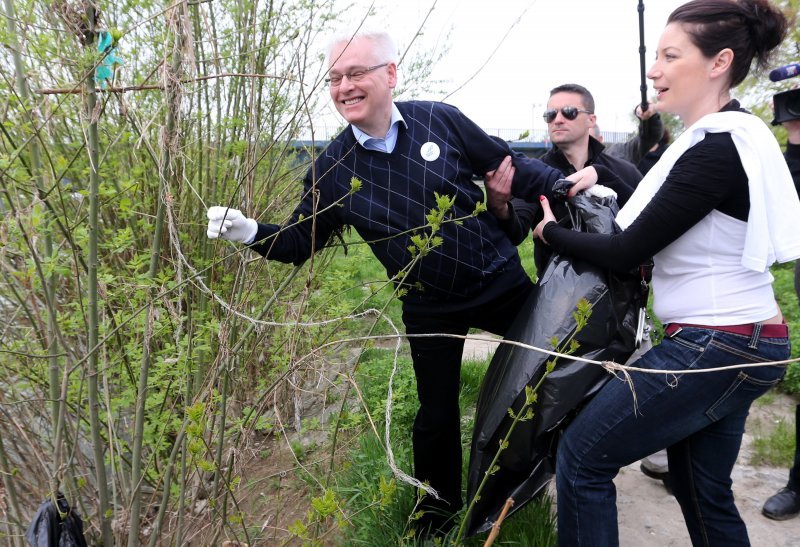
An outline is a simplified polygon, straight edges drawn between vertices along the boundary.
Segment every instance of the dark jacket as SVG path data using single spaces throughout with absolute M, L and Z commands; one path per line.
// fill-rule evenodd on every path
M 614 143 L 606 146 L 605 153 L 611 156 L 626 160 L 634 164 L 639 163 L 648 153 L 651 148 L 662 139 L 664 132 L 664 125 L 660 115 L 656 113 L 651 117 L 646 120 L 640 122 L 639 129 L 636 135 L 624 143 Z
M 625 183 L 632 188 L 636 187 L 643 177 L 634 164 L 627 160 L 608 154 L 604 145 L 593 137 L 589 137 L 589 153 L 587 162 L 583 167 L 594 165 L 601 165 L 607 167 L 613 172 Z M 572 174 L 577 171 L 568 160 L 561 150 L 555 146 L 540 158 L 543 162 L 557 169 L 566 175 Z
M 658 148 L 654 151 L 650 151 L 637 163 L 637 169 L 645 176 L 649 171 L 659 160 L 668 147 L 668 144 L 659 144 Z
M 621 182 L 611 186 L 617 193 L 620 207 L 626 202 L 639 182 L 643 177 L 633 164 L 625 160 L 607 155 L 604 151 L 604 145 L 592 137 L 589 138 L 589 157 L 584 167 L 592 165 L 597 165 L 606 167 L 618 176 Z M 500 225 L 514 244 L 519 245 L 527 236 L 530 230 L 541 220 L 542 216 L 538 203 L 532 203 L 514 197 L 509 204 L 510 219 L 500 221 Z M 558 148 L 554 147 L 540 159 L 545 163 L 561 171 L 566 176 L 577 171 Z M 558 216 L 558 211 L 554 208 L 554 214 Z M 541 265 L 537 259 L 537 267 Z
M 641 172 L 643 176 L 647 174 L 652 167 L 656 164 L 669 146 L 671 140 L 669 132 L 664 132 L 661 139 L 657 142 L 658 146 L 655 150 L 649 150 L 637 164 L 637 169 Z
M 787 142 L 784 156 L 789 167 L 798 194 L 800 197 L 800 144 L 792 144 Z

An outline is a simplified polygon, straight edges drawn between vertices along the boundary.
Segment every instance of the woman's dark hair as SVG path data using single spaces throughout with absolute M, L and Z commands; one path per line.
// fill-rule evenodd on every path
M 663 133 L 661 138 L 658 143 L 660 147 L 664 147 L 670 144 L 672 137 L 669 128 L 665 127 L 664 128 Z
M 767 0 L 693 0 L 673 10 L 668 19 L 668 23 L 681 23 L 686 25 L 685 29 L 692 41 L 706 57 L 712 57 L 725 48 L 730 48 L 734 54 L 731 72 L 730 87 L 734 87 L 743 81 L 750 69 L 753 59 L 757 59 L 757 68 L 766 67 L 770 53 L 783 41 L 790 23 L 784 14 Z

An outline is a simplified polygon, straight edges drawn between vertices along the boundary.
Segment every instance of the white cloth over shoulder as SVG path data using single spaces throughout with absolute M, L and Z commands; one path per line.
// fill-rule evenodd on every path
M 759 118 L 748 113 L 731 111 L 710 114 L 703 117 L 681 134 L 639 184 L 636 190 L 616 218 L 617 223 L 623 230 L 632 224 L 660 188 L 677 160 L 691 147 L 705 138 L 706 133 L 730 132 L 748 179 L 750 206 L 742 262 L 742 266 L 755 271 L 766 271 L 774 261 L 784 262 L 800 258 L 800 230 L 797 225 L 800 220 L 800 202 L 787 165 L 776 140 L 766 124 Z

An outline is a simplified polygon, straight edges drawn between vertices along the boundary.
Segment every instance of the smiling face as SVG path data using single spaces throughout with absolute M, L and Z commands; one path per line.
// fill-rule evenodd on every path
M 657 50 L 657 59 L 646 75 L 652 80 L 657 96 L 660 111 L 668 112 L 679 116 L 687 127 L 691 125 L 704 115 L 718 111 L 731 99 L 727 85 L 730 63 L 733 57 L 731 50 L 726 49 L 711 58 L 706 57 L 693 42 L 681 23 L 671 23 L 664 28 Z
M 563 107 L 571 106 L 583 110 L 588 110 L 580 94 L 571 92 L 559 92 L 550 96 L 547 105 L 547 109 L 553 109 L 557 111 L 555 119 L 547 125 L 550 138 L 553 143 L 561 148 L 575 144 L 582 147 L 587 147 L 590 131 L 595 124 L 596 116 L 585 112 L 579 112 L 576 118 L 572 120 L 566 119 L 561 111 Z
M 384 138 L 389 128 L 392 108 L 392 90 L 397 82 L 395 63 L 391 62 L 384 66 L 368 72 L 359 81 L 353 82 L 346 75 L 338 86 L 331 85 L 329 89 L 331 97 L 337 110 L 346 120 L 371 136 Z M 377 58 L 375 45 L 371 39 L 357 36 L 351 43 L 341 42 L 331 49 L 329 75 L 351 74 L 386 62 L 386 59 Z

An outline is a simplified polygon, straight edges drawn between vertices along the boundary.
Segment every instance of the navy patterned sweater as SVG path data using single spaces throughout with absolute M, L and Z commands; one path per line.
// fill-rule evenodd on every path
M 496 168 L 510 150 L 506 143 L 493 139 L 454 107 L 438 102 L 409 101 L 396 103 L 408 127 L 400 125 L 396 146 L 390 154 L 369 150 L 358 144 L 349 125 L 320 155 L 304 179 L 304 194 L 286 225 L 260 224 L 253 249 L 270 259 L 299 264 L 324 247 L 333 233 L 345 226 L 352 226 L 370 247 L 393 281 L 407 290 L 403 300 L 424 302 L 467 301 L 474 298 L 502 274 L 506 288 L 527 279 L 515 247 L 500 228 L 494 216 L 487 211 L 474 215 L 477 203 L 485 200 L 483 191 L 471 178 Z M 515 196 L 528 200 L 537 200 L 540 194 L 548 194 L 561 173 L 537 160 L 514 156 L 516 172 L 512 191 Z M 454 199 L 448 218 L 439 231 L 440 243 L 415 261 L 412 236 L 428 234 L 426 215 L 437 206 L 436 193 Z M 360 180 L 360 189 L 351 193 L 352 178 Z

